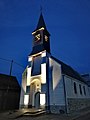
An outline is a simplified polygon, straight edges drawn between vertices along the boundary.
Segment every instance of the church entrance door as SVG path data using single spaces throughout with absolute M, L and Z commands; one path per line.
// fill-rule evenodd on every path
M 40 92 L 36 92 L 35 95 L 34 102 L 35 108 L 39 109 L 40 107 Z

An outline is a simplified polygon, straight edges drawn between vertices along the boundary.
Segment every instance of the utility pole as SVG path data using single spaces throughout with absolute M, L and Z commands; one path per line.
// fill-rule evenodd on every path
M 10 77 L 12 73 L 12 70 L 13 60 L 11 61 L 10 70 Z

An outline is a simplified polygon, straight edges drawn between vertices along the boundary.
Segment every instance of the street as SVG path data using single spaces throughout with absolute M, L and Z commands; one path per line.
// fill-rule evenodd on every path
M 72 119 L 75 120 L 90 120 L 90 113 L 88 113 L 76 119 Z

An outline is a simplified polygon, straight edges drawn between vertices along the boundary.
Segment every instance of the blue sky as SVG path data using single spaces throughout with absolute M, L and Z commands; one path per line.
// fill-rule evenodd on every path
M 16 62 L 25 67 L 23 68 L 14 63 L 12 71 L 12 75 L 16 76 L 20 84 L 21 80 L 21 76 L 23 71 L 27 64 L 27 58 L 31 51 L 32 47 L 32 31 L 36 28 L 38 21 L 40 13 L 40 6 L 42 6 L 43 10 L 42 10 L 44 18 L 47 28 L 51 35 L 50 39 L 51 45 L 51 52 L 53 56 L 59 59 L 65 63 L 71 66 L 81 74 L 86 73 L 90 73 L 90 43 L 90 0 L 0 0 L 0 58 L 2 58 L 12 60 L 12 59 Z M 0 73 L 2 73 L 9 74 L 10 68 L 10 62 L 6 61 L 0 59 Z

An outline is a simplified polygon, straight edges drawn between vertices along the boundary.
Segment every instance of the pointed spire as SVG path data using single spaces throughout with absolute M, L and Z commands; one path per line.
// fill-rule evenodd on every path
M 36 30 L 37 29 L 41 29 L 39 28 L 44 27 L 46 30 L 46 27 L 42 13 L 41 11 L 40 17 L 38 22 Z

